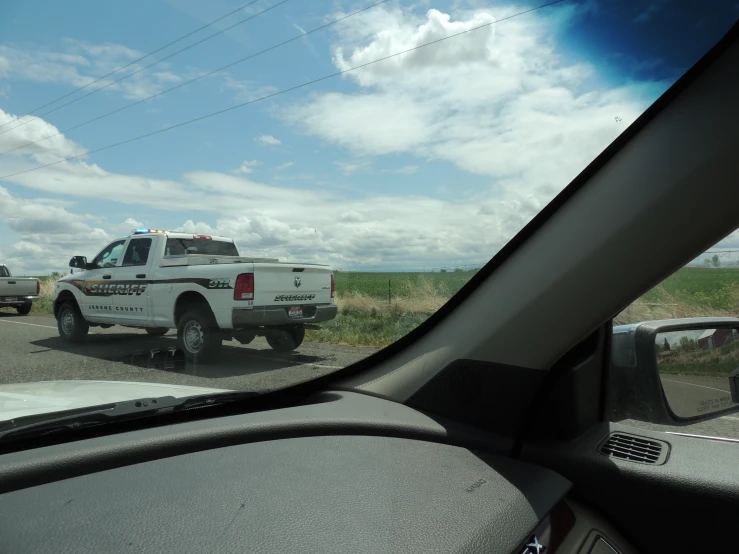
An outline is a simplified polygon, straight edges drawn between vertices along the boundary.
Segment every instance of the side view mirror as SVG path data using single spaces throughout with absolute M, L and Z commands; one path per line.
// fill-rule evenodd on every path
M 687 424 L 715 417 L 719 413 L 739 411 L 739 318 L 713 318 L 709 317 L 652 321 L 614 327 L 611 348 L 612 360 L 609 387 L 611 418 L 616 420 L 631 419 L 669 425 Z
M 70 259 L 69 266 L 70 268 L 87 269 L 88 265 L 86 257 L 82 256 L 75 256 Z

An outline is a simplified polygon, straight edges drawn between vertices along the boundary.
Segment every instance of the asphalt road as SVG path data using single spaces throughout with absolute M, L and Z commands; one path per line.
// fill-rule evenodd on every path
M 0 384 L 73 379 L 150 382 L 199 386 L 237 390 L 274 389 L 309 380 L 347 366 L 373 353 L 376 349 L 305 342 L 296 352 L 287 354 L 273 351 L 262 337 L 245 346 L 232 342 L 225 342 L 218 363 L 199 367 L 168 356 L 167 352 L 177 344 L 174 330 L 162 337 L 150 337 L 143 331 L 118 327 L 107 329 L 92 328 L 86 344 L 68 345 L 59 339 L 55 321 L 51 315 L 32 314 L 24 317 L 15 316 L 15 311 L 0 309 Z M 726 380 L 682 376 L 664 375 L 663 385 L 671 405 L 678 415 L 694 416 L 701 402 L 711 404 L 731 396 Z M 739 412 L 684 426 L 666 426 L 628 420 L 622 423 L 654 430 L 679 432 L 739 439 Z
M 237 390 L 273 389 L 308 380 L 343 368 L 373 353 L 376 349 L 306 342 L 294 353 L 280 353 L 271 349 L 263 338 L 259 337 L 245 347 L 234 341 L 225 341 L 218 362 L 208 366 L 187 364 L 178 356 L 170 357 L 167 350 L 176 347 L 176 332 L 172 330 L 162 337 L 150 337 L 143 331 L 115 326 L 109 329 L 91 328 L 88 341 L 82 344 L 71 345 L 59 340 L 55 319 L 51 315 L 31 314 L 20 318 L 14 311 L 2 309 L 0 313 L 0 383 L 12 383 L 72 379 L 150 382 L 199 386 Z

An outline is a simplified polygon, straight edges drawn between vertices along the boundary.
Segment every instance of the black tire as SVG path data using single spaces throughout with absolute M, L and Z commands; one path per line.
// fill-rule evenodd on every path
M 146 328 L 145 330 L 149 335 L 154 336 L 162 336 L 166 334 L 169 330 L 168 328 Z
M 27 303 L 17 307 L 16 309 L 18 314 L 22 316 L 24 316 L 29 314 L 32 308 L 32 304 L 31 303 Z
M 233 333 L 233 338 L 241 344 L 246 345 L 250 344 L 256 337 L 257 329 L 242 329 L 244 330 L 239 330 Z
M 264 335 L 270 347 L 277 351 L 284 352 L 289 352 L 298 348 L 303 342 L 305 335 L 305 328 L 301 325 L 271 330 Z
M 83 342 L 89 331 L 89 325 L 82 315 L 76 303 L 72 301 L 66 301 L 61 307 L 58 312 L 57 319 L 60 338 L 65 342 L 74 343 Z
M 178 323 L 177 333 L 179 345 L 188 361 L 204 364 L 211 362 L 217 357 L 222 345 L 222 336 L 211 314 L 202 309 L 194 308 L 186 312 L 180 319 Z

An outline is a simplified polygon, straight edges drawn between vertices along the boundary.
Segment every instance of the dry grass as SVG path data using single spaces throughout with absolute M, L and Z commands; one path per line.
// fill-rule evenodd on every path
M 448 301 L 452 295 L 446 288 L 443 283 L 435 283 L 428 279 L 421 277 L 417 283 L 405 283 L 401 289 L 393 293 L 390 301 L 363 293 L 354 291 L 339 295 L 335 299 L 340 311 L 346 308 L 361 311 L 386 311 L 400 313 L 429 315 L 435 312 Z
M 57 277 L 53 277 L 48 277 L 39 279 L 40 283 L 40 289 L 39 300 L 33 303 L 32 313 L 53 313 L 53 302 L 55 291 L 55 286 L 57 281 L 61 276 Z

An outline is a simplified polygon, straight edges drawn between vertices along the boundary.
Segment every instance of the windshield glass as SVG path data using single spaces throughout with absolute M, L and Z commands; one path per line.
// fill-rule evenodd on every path
M 2 266 L 0 266 L 0 277 L 9 277 L 10 275 L 10 274 L 7 268 Z
M 2 3 L 0 19 L 0 260 L 15 275 L 32 277 L 11 290 L 0 281 L 0 396 L 22 383 L 29 413 L 130 398 L 196 394 L 214 390 L 273 390 L 334 372 L 396 342 L 436 312 L 525 225 L 720 39 L 738 17 L 735 2 L 681 2 L 439 0 L 279 1 L 209 3 L 156 1 L 138 5 L 116 0 L 82 4 L 39 0 Z M 10 413 L 0 399 L 0 421 Z
M 165 256 L 183 256 L 189 254 L 201 254 L 225 256 L 238 256 L 238 252 L 234 243 L 225 241 L 215 240 L 195 239 L 173 238 L 167 238 Z

